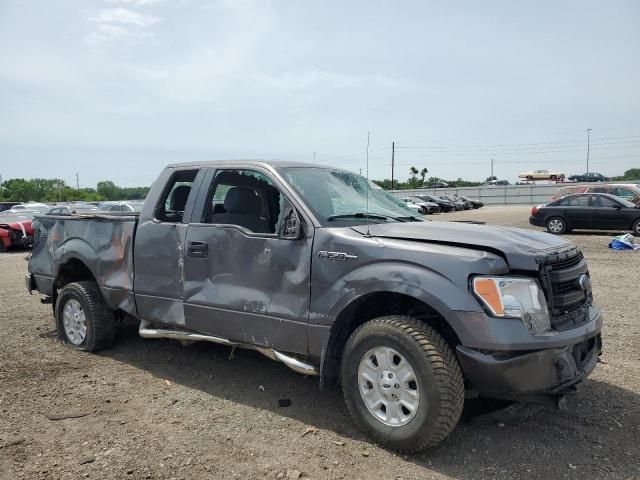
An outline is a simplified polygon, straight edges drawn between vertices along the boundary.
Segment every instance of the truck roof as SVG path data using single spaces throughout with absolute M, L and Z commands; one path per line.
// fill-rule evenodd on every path
M 335 168 L 329 166 L 303 162 L 298 162 L 278 160 L 267 160 L 245 159 L 231 159 L 229 160 L 217 160 L 197 161 L 171 164 L 166 167 L 169 168 L 200 167 L 213 167 L 219 165 L 233 165 L 244 166 L 248 165 L 263 166 L 275 168 L 297 167 L 324 168 Z

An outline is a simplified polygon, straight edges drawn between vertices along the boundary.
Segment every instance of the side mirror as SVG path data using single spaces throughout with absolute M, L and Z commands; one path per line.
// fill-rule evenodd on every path
M 294 240 L 300 239 L 302 235 L 302 222 L 298 213 L 291 205 L 287 203 L 285 209 L 282 225 L 280 231 L 279 237 L 283 239 Z
M 615 210 L 619 210 L 623 207 L 622 206 L 618 204 L 614 204 L 613 207 Z

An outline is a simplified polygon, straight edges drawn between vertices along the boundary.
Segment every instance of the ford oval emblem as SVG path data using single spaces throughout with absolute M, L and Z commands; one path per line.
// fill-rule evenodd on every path
M 580 288 L 586 291 L 587 290 L 589 289 L 591 285 L 591 281 L 589 275 L 583 273 L 578 277 L 577 282 Z

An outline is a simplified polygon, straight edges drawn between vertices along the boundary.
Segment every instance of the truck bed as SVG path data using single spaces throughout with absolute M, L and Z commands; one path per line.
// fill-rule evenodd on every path
M 30 289 L 35 289 L 50 297 L 54 297 L 54 283 L 56 278 L 65 274 L 65 269 L 75 267 L 82 264 L 88 278 L 96 280 L 101 290 L 105 301 L 112 309 L 120 309 L 128 313 L 135 314 L 135 304 L 133 296 L 133 281 L 134 277 L 133 256 L 134 234 L 138 219 L 137 214 L 84 214 L 82 215 L 44 215 L 36 217 L 34 221 L 34 244 L 30 260 L 30 269 L 31 277 L 28 281 Z

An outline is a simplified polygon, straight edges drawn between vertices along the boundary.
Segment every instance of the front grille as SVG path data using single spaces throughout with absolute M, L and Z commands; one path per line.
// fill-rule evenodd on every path
M 574 281 L 569 281 L 565 282 L 562 282 L 552 283 L 552 292 L 554 296 L 555 296 L 569 292 L 573 290 L 574 288 Z
M 572 254 L 560 256 L 553 256 L 544 261 L 541 268 L 541 283 L 545 292 L 551 316 L 552 326 L 560 330 L 588 321 L 588 307 L 592 300 L 591 288 L 583 289 L 580 284 L 579 279 L 584 274 L 588 275 L 588 270 L 586 262 L 579 251 Z
M 580 251 L 577 255 L 570 256 L 562 259 L 552 260 L 547 263 L 552 269 L 556 270 L 560 270 L 564 269 L 569 268 L 578 264 L 583 259 L 583 255 Z

